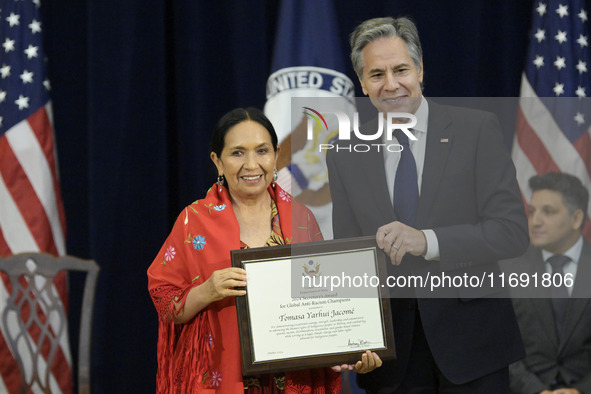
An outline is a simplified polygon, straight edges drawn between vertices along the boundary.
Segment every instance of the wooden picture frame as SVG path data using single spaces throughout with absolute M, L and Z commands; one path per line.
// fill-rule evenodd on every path
M 387 287 L 382 285 L 366 288 L 354 288 L 335 291 L 324 286 L 296 289 L 297 295 L 315 292 L 309 297 L 293 297 L 294 285 L 300 277 L 302 283 L 313 283 L 306 276 L 312 277 L 321 284 L 340 275 L 358 278 L 362 276 L 380 278 L 380 284 L 386 274 L 385 256 L 373 236 L 270 247 L 256 248 L 231 251 L 232 266 L 247 270 L 247 295 L 236 298 L 236 305 L 242 356 L 243 375 L 247 375 L 348 364 L 355 364 L 366 349 L 377 353 L 382 360 L 392 359 L 396 357 L 392 319 Z M 369 333 L 372 339 L 363 339 Z M 288 294 L 286 288 L 292 288 Z

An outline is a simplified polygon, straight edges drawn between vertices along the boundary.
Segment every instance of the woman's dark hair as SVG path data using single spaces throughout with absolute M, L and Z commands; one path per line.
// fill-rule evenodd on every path
M 272 124 L 262 111 L 254 107 L 250 107 L 246 108 L 236 108 L 223 115 L 214 128 L 213 134 L 211 140 L 211 150 L 220 158 L 225 142 L 225 136 L 230 129 L 241 122 L 249 120 L 259 123 L 269 132 L 274 150 L 276 153 L 278 144 L 278 137 Z

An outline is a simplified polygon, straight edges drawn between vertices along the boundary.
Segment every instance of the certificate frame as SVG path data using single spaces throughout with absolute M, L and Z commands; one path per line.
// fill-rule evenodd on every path
M 379 321 L 383 343 L 376 347 L 368 346 L 318 354 L 314 353 L 286 357 L 263 361 L 256 360 L 255 353 L 256 349 L 253 340 L 253 329 L 251 316 L 257 307 L 249 303 L 248 278 L 245 296 L 236 297 L 236 305 L 240 343 L 241 347 L 243 375 L 247 376 L 256 374 L 332 366 L 347 364 L 354 364 L 361 359 L 361 354 L 366 350 L 370 350 L 378 354 L 382 360 L 396 359 L 396 352 L 391 311 L 387 288 L 383 286 L 376 288 L 377 295 L 373 297 L 378 303 L 378 311 L 373 318 Z M 279 260 L 306 258 L 311 256 L 336 255 L 359 251 L 370 251 L 364 254 L 374 256 L 363 261 L 356 260 L 355 264 L 367 264 L 381 278 L 386 275 L 386 261 L 384 252 L 376 245 L 375 236 L 369 236 L 326 241 L 312 242 L 301 244 L 235 250 L 231 251 L 232 266 L 246 269 L 248 264 L 272 264 Z M 359 298 L 348 298 L 347 303 L 361 302 Z M 290 271 L 284 281 L 291 286 L 290 277 Z M 257 286 L 265 287 L 265 281 L 258 281 Z M 258 292 L 266 290 L 263 288 L 257 288 Z M 273 276 L 272 280 L 278 279 Z M 293 341 L 299 340 L 295 337 Z M 373 330 L 377 329 L 372 325 Z

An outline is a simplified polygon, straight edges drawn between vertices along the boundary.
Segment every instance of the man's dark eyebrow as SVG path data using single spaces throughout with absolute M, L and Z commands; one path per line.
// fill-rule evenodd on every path
M 410 66 L 410 65 L 406 63 L 402 63 L 400 64 L 399 64 L 394 67 L 393 66 L 393 70 L 398 70 L 402 68 L 409 68 Z M 382 72 L 386 69 L 384 68 L 375 68 L 368 71 L 368 74 L 373 74 L 375 73 Z
M 405 63 L 401 63 L 403 64 L 400 64 L 393 68 L 393 69 L 397 70 L 395 69 L 405 68 L 409 68 L 410 66 L 410 64 Z
M 383 72 L 384 70 L 384 68 L 375 68 L 370 70 L 369 69 L 368 74 L 373 74 L 379 72 Z

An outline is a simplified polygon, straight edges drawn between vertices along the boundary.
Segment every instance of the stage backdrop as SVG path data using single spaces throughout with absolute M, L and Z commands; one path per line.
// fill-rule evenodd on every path
M 159 249 L 181 208 L 203 195 L 216 178 L 209 157 L 209 138 L 213 124 L 223 113 L 237 106 L 265 106 L 265 85 L 270 72 L 279 6 L 277 0 L 233 1 L 43 0 L 41 9 L 53 105 L 61 183 L 67 221 L 67 249 L 70 254 L 95 259 L 101 267 L 96 303 L 93 356 L 93 385 L 94 393 L 155 392 L 157 316 L 147 290 L 146 270 Z M 348 35 L 358 23 L 370 17 L 408 15 L 417 22 L 424 49 L 425 96 L 519 96 L 520 78 L 524 65 L 533 1 L 497 0 L 444 1 L 408 0 L 335 1 L 342 47 L 348 50 Z M 357 95 L 362 95 L 349 61 L 345 58 L 348 76 L 356 83 Z

